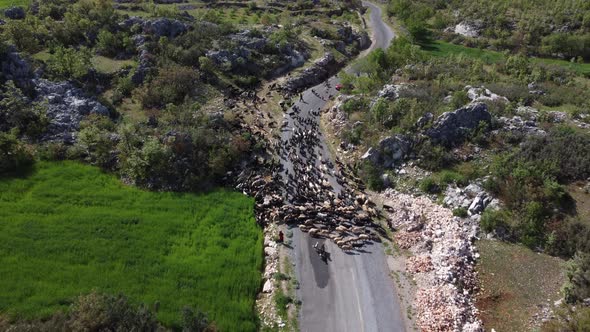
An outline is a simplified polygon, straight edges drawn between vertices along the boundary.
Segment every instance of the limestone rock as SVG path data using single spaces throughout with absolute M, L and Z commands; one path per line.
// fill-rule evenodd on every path
M 373 164 L 378 165 L 384 168 L 392 168 L 396 163 L 400 163 L 408 154 L 411 148 L 411 141 L 405 135 L 398 135 L 387 137 L 381 140 L 377 148 L 371 148 L 360 158 L 371 161 Z
M 271 293 L 273 291 L 273 287 L 272 280 L 270 279 L 268 279 L 264 284 L 262 289 L 263 293 Z
M 315 61 L 313 65 L 306 69 L 298 76 L 288 79 L 283 88 L 288 91 L 292 92 L 296 92 L 306 87 L 318 84 L 329 77 L 329 76 L 336 67 L 336 60 L 333 54 L 329 52 L 327 52 L 319 59 Z
M 94 99 L 85 95 L 83 91 L 75 87 L 71 83 L 65 82 L 53 82 L 42 79 L 34 80 L 35 88 L 37 94 L 36 101 L 41 102 L 46 101 L 47 105 L 46 114 L 49 120 L 49 124 L 46 132 L 42 137 L 42 141 L 61 141 L 68 144 L 72 144 L 75 140 L 75 136 L 79 128 L 80 121 L 86 116 L 90 114 L 97 114 L 109 116 L 110 112 L 106 107 Z
M 480 22 L 475 22 L 463 21 L 455 26 L 454 31 L 455 33 L 466 37 L 475 38 L 479 37 L 481 31 L 481 27 L 482 27 Z
M 491 124 L 491 116 L 487 109 L 487 105 L 483 103 L 474 103 L 458 109 L 452 112 L 446 112 L 439 116 L 431 128 L 427 130 L 425 134 L 430 137 L 433 142 L 447 146 L 452 146 L 462 142 L 471 132 L 479 126 L 480 122 Z
M 468 98 L 473 102 L 497 101 L 507 103 L 510 101 L 505 97 L 501 96 L 492 92 L 488 89 L 484 87 L 473 87 L 468 85 L 465 88 L 467 91 Z

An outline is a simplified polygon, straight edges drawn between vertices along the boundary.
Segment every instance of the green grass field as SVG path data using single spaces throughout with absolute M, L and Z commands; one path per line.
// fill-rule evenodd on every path
M 182 308 L 188 305 L 206 312 L 222 331 L 254 331 L 257 327 L 254 301 L 261 282 L 262 250 L 262 233 L 253 216 L 253 200 L 239 193 L 221 190 L 202 195 L 148 192 L 122 185 L 115 177 L 103 173 L 97 168 L 72 162 L 54 163 L 38 163 L 34 172 L 26 178 L 0 178 L 0 312 L 11 317 L 29 319 L 46 317 L 58 310 L 67 308 L 75 297 L 93 290 L 113 294 L 124 293 L 134 302 L 152 305 L 159 301 L 158 319 L 168 327 L 179 326 Z
M 1 9 L 13 6 L 27 6 L 30 2 L 30 0 L 0 0 L 0 9 Z
M 494 51 L 467 47 L 438 40 L 422 47 L 429 53 L 435 56 L 445 56 L 462 54 L 468 57 L 480 59 L 487 63 L 496 63 L 502 61 L 505 57 L 503 53 Z M 534 62 L 550 65 L 556 65 L 565 67 L 583 75 L 590 75 L 590 63 L 573 63 L 565 60 L 542 58 L 530 58 Z

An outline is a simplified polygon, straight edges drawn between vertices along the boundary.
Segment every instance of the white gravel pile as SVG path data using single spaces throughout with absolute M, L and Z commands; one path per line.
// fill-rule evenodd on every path
M 414 256 L 408 259 L 406 268 L 415 278 L 418 291 L 416 295 L 414 306 L 417 312 L 417 323 L 422 331 L 484 331 L 472 298 L 477 286 L 477 276 L 473 266 L 478 255 L 472 243 L 478 229 L 477 223 L 470 219 L 463 219 L 453 216 L 450 210 L 434 203 L 428 197 L 415 197 L 388 189 L 383 193 L 384 203 L 391 207 L 387 212 L 390 225 L 396 229 L 395 242 L 401 247 L 410 250 Z

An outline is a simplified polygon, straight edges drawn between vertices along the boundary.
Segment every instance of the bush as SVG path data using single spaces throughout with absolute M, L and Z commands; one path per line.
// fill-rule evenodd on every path
M 79 297 L 72 307 L 69 319 L 67 324 L 72 330 L 87 331 L 109 330 L 114 331 L 120 330 L 155 331 L 158 329 L 158 324 L 153 313 L 148 308 L 143 305 L 136 307 L 132 306 L 124 295 L 115 296 L 99 294 L 94 292 L 87 295 Z
M 553 170 L 553 174 L 559 179 L 563 181 L 581 180 L 590 177 L 590 144 L 590 135 L 565 126 L 561 126 L 551 130 L 547 136 L 541 137 L 532 137 L 523 144 L 519 157 L 530 162 L 542 161 L 549 164 L 554 165 Z
M 46 116 L 40 105 L 34 103 L 30 103 L 20 90 L 14 85 L 13 81 L 9 81 L 5 84 L 4 89 L 0 89 L 0 131 L 6 131 L 16 130 L 15 135 L 25 135 L 31 138 L 37 138 L 45 129 L 48 123 Z
M 464 90 L 458 90 L 460 91 L 455 91 L 452 96 L 450 105 L 451 105 L 453 109 L 457 109 L 462 107 L 468 103 L 470 102 L 470 100 L 466 91 Z
M 510 223 L 510 215 L 508 211 L 504 210 L 492 210 L 488 209 L 483 212 L 480 220 L 480 224 L 481 228 L 487 232 L 498 231 L 503 231 L 507 229 Z
M 48 62 L 48 69 L 50 74 L 54 79 L 63 80 L 67 80 L 72 79 L 79 80 L 86 76 L 92 67 L 91 59 L 92 55 L 89 48 L 81 47 L 77 50 L 73 48 L 64 48 L 62 45 L 55 48 L 54 52 Z
M 437 171 L 441 169 L 450 167 L 454 162 L 454 160 L 450 153 L 443 147 L 438 145 L 434 145 L 428 140 L 421 144 L 418 150 L 418 154 L 420 158 L 419 162 L 419 166 L 425 169 L 432 171 Z
M 379 191 L 383 189 L 384 185 L 383 181 L 381 177 L 381 172 L 379 168 L 374 165 L 370 162 L 364 162 L 362 166 L 361 173 L 361 177 L 363 178 L 369 189 Z
M 0 176 L 9 173 L 20 173 L 28 170 L 34 163 L 34 159 L 32 154 L 16 137 L 13 133 L 6 133 L 0 132 Z
M 460 217 L 461 218 L 465 218 L 468 216 L 468 212 L 466 208 L 460 207 L 458 208 L 457 208 L 452 211 L 454 216 Z
M 160 108 L 168 104 L 173 104 L 177 105 L 183 102 L 185 98 L 193 93 L 197 87 L 196 83 L 198 76 L 197 71 L 189 67 L 179 66 L 170 66 L 172 67 L 162 68 L 156 77 L 144 86 L 140 92 L 140 99 L 144 107 L 153 108 Z
M 563 289 L 565 302 L 573 304 L 581 302 L 590 297 L 590 253 L 586 253 L 578 252 L 568 264 L 566 272 L 567 281 Z
M 444 184 L 449 184 L 453 183 L 457 185 L 462 187 L 468 185 L 468 180 L 461 174 L 453 171 L 447 170 L 443 170 L 440 174 L 440 181 Z
M 131 38 L 126 34 L 122 32 L 118 32 L 114 34 L 107 30 L 103 29 L 98 33 L 96 48 L 98 53 L 109 57 L 113 57 L 117 55 L 122 52 L 126 52 L 129 53 L 133 52 L 134 44 Z
M 420 182 L 420 188 L 423 192 L 431 194 L 434 194 L 440 192 L 440 188 L 438 183 L 432 178 L 426 178 Z

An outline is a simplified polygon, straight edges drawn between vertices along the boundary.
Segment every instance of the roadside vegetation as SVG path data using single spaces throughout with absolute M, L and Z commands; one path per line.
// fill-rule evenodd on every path
M 0 179 L 0 274 L 4 277 L 0 286 L 0 311 L 10 320 L 59 319 L 54 316 L 61 312 L 72 317 L 89 301 L 117 302 L 116 294 L 125 294 L 131 306 L 142 305 L 154 313 L 150 320 L 168 328 L 179 329 L 185 325 L 182 311 L 203 312 L 220 331 L 255 331 L 257 326 L 254 301 L 261 282 L 262 248 L 262 234 L 253 217 L 253 200 L 238 193 L 220 190 L 204 194 L 153 193 L 125 186 L 114 177 L 103 173 L 98 168 L 73 162 L 39 162 L 30 175 Z M 95 291 L 99 293 L 86 298 L 76 299 L 80 294 L 89 294 Z
M 569 260 L 566 274 L 565 265 L 556 265 L 551 273 L 564 275 L 552 290 L 560 291 L 568 306 L 580 304 L 590 285 L 587 280 L 590 233 L 584 215 L 586 199 L 573 199 L 570 188 L 575 183 L 586 183 L 590 166 L 590 134 L 586 128 L 590 81 L 587 76 L 590 68 L 584 50 L 574 50 L 575 56 L 559 56 L 557 51 L 546 52 L 552 32 L 530 32 L 528 26 L 518 25 L 517 29 L 538 34 L 538 43 L 500 44 L 512 36 L 499 33 L 485 40 L 449 39 L 443 28 L 459 23 L 463 16 L 442 22 L 436 21 L 454 10 L 469 10 L 476 15 L 475 5 L 458 1 L 432 6 L 432 2 L 391 0 L 387 12 L 407 27 L 407 35 L 397 38 L 387 50 L 376 50 L 362 61 L 363 76 L 341 75 L 344 93 L 351 96 L 341 106 L 349 121 L 339 132 L 341 146 L 354 146 L 359 156 L 370 147 L 376 148 L 383 137 L 398 135 L 411 138 L 410 152 L 403 161 L 417 165 L 427 176 L 414 181 L 414 186 L 420 192 L 439 197 L 441 203 L 448 185 L 463 188 L 477 179 L 482 180 L 485 189 L 503 202 L 500 209 L 484 211 L 480 223 L 483 231 L 506 241 L 523 245 L 507 247 L 505 253 L 532 250 Z M 448 144 L 441 144 L 415 132 L 426 132 L 441 114 L 456 110 L 470 103 L 467 86 L 485 88 L 507 100 L 483 100 L 493 120 L 488 124 L 481 123 L 461 140 Z M 562 25 L 583 20 L 585 4 L 574 1 L 559 4 L 553 3 L 533 11 L 534 15 L 552 15 L 550 19 Z M 370 162 L 356 162 L 358 173 L 370 189 L 382 190 L 386 186 L 396 186 L 397 173 Z M 503 122 L 517 116 L 525 121 L 532 119 L 525 114 L 530 109 L 536 112 L 534 121 L 543 134 L 538 136 L 519 129 L 503 130 Z M 530 318 L 531 312 L 505 322 L 510 328 L 497 330 L 522 330 L 523 322 Z M 488 12 L 486 23 L 493 17 L 519 17 L 521 23 L 534 20 L 530 13 L 514 16 Z M 505 10 L 508 5 L 502 1 L 491 1 L 481 5 L 481 10 Z M 587 29 L 581 24 L 570 24 L 577 28 L 568 35 L 586 39 Z M 396 85 L 395 97 L 377 96 L 386 84 Z M 499 325 L 501 314 L 487 315 L 492 328 Z M 482 252 L 482 261 L 496 259 L 496 251 Z M 531 2 L 519 1 L 515 11 L 530 9 Z M 456 216 L 469 217 L 468 211 L 458 208 L 453 211 Z M 528 296 L 515 289 L 511 296 L 522 299 Z M 583 327 L 585 314 L 576 315 Z M 496 289 L 486 278 L 482 285 Z M 386 183 L 383 177 L 385 171 L 390 176 Z M 506 282 L 513 282 L 514 277 L 506 276 Z M 490 23 L 487 29 L 500 28 Z M 484 29 L 483 36 L 493 33 Z

